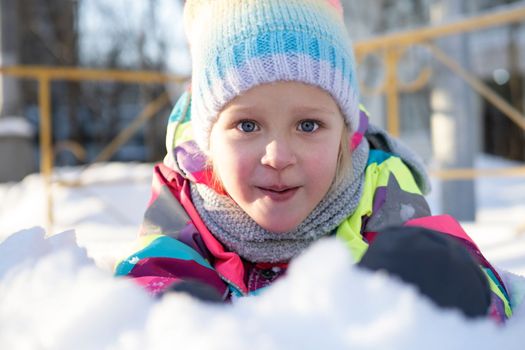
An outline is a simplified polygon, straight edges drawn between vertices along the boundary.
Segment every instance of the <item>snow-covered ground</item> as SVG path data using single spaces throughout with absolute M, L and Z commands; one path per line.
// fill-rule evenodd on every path
M 54 225 L 51 234 L 75 229 L 78 244 L 87 248 L 89 255 L 106 268 L 111 269 L 115 258 L 121 255 L 123 251 L 135 237 L 149 198 L 152 169 L 152 164 L 117 163 L 109 163 L 102 165 L 96 165 L 86 169 L 78 168 L 65 168 L 58 171 L 56 179 L 72 182 L 80 181 L 82 186 L 65 186 L 55 183 L 53 189 Z M 46 201 L 46 193 L 42 178 L 38 174 L 27 176 L 21 183 L 0 185 L 0 241 L 8 235 L 21 229 L 36 226 L 45 227 L 47 222 Z
M 372 275 L 352 268 L 348 255 L 336 240 L 324 240 L 315 245 L 292 265 L 289 276 L 259 296 L 239 300 L 232 307 L 203 304 L 183 295 L 174 294 L 155 301 L 130 282 L 113 278 L 110 270 L 116 258 L 123 255 L 134 238 L 149 196 L 151 165 L 112 163 L 87 169 L 80 177 L 82 187 L 53 186 L 55 222 L 52 235 L 37 227 L 45 225 L 44 190 L 40 176 L 32 175 L 19 183 L 0 185 L 0 349 L 166 349 L 170 348 L 219 349 L 336 349 L 345 348 L 368 349 L 441 349 L 445 348 L 522 349 L 525 330 L 525 307 L 520 308 L 506 327 L 498 327 L 488 320 L 468 321 L 454 311 L 438 309 L 408 286 L 381 274 Z M 463 224 L 489 259 L 497 266 L 525 276 L 525 233 L 519 234 L 517 229 L 525 224 L 525 179 L 516 177 L 512 179 L 482 179 L 477 182 L 478 213 L 476 222 Z M 60 169 L 58 176 L 63 179 L 78 179 L 79 169 Z M 483 156 L 482 166 L 501 166 L 501 161 Z M 521 277 L 515 277 L 520 283 L 525 283 Z

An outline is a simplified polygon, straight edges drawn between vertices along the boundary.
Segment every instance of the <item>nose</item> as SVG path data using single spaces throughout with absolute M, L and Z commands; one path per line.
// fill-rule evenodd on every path
M 267 144 L 265 148 L 265 152 L 261 160 L 262 165 L 268 166 L 277 170 L 282 170 L 292 165 L 296 164 L 297 160 L 296 152 L 293 147 L 288 140 L 284 139 L 274 139 Z

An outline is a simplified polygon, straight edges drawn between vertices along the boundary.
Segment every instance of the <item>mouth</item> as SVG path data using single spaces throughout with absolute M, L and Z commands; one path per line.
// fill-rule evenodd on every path
M 257 186 L 258 189 L 267 197 L 274 201 L 278 202 L 287 201 L 293 197 L 300 187 L 299 186 L 293 187 L 274 186 L 266 187 L 261 187 Z

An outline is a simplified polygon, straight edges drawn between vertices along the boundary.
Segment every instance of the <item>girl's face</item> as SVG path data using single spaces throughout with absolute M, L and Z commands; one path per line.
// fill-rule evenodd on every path
M 267 230 L 278 233 L 290 231 L 297 227 L 309 214 L 327 193 L 335 177 L 344 121 L 336 103 L 330 95 L 320 88 L 296 82 L 279 82 L 257 86 L 234 99 L 219 113 L 218 121 L 213 126 L 210 137 L 210 154 L 215 174 L 228 194 L 254 221 Z

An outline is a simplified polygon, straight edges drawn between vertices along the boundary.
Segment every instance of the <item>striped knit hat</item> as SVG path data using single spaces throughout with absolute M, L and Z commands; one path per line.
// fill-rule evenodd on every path
M 210 132 L 220 110 L 235 97 L 255 86 L 276 81 L 295 81 L 317 86 L 330 93 L 339 106 L 350 130 L 357 130 L 359 121 L 358 84 L 355 71 L 355 64 L 351 42 L 344 24 L 342 8 L 339 0 L 187 0 L 184 11 L 184 23 L 191 50 L 192 60 L 192 127 L 197 144 L 204 152 L 208 152 Z

